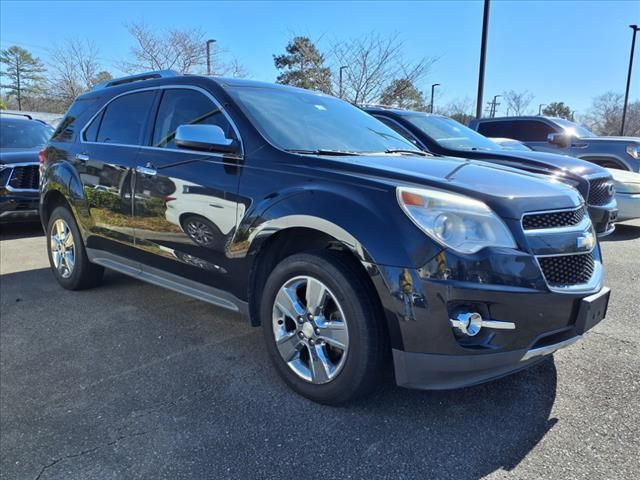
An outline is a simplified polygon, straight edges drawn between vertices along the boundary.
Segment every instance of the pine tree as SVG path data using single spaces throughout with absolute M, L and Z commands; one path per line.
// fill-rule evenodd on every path
M 302 88 L 321 91 L 325 93 L 331 93 L 331 70 L 324 65 L 325 58 L 308 37 L 296 37 L 287 45 L 285 54 L 273 56 L 276 68 L 282 72 L 277 78 L 277 83 L 291 85 Z
M 29 51 L 18 46 L 12 46 L 7 49 L 0 51 L 0 62 L 6 66 L 2 74 L 9 79 L 9 83 L 3 83 L 2 87 L 8 90 L 10 95 L 15 96 L 17 100 L 19 110 L 22 110 L 22 102 L 28 95 L 40 92 L 43 79 L 41 74 L 45 72 L 45 67 L 39 58 L 34 58 Z

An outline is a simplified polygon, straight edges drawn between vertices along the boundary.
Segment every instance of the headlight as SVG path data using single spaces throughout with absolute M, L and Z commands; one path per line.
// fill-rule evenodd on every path
M 441 244 L 462 253 L 474 253 L 487 246 L 516 248 L 515 242 L 509 230 L 502 220 L 484 203 L 462 195 L 427 189 L 398 187 L 397 192 L 398 201 L 401 207 L 414 223 L 429 236 Z
M 636 159 L 640 159 L 640 146 L 638 145 L 627 145 L 626 150 L 627 154 L 631 156 L 632 158 Z

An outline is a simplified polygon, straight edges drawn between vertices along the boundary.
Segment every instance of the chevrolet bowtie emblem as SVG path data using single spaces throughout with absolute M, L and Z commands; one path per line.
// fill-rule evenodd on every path
M 595 239 L 593 234 L 589 232 L 586 232 L 582 236 L 577 237 L 577 248 L 580 249 L 591 250 L 595 244 Z

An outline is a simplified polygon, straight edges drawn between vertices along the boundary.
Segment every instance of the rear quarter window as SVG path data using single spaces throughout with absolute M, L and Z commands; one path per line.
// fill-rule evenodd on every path
M 75 100 L 67 112 L 62 120 L 58 125 L 52 136 L 52 141 L 65 142 L 72 141 L 82 128 L 84 124 L 100 107 L 102 103 L 98 97 L 84 99 L 80 98 Z

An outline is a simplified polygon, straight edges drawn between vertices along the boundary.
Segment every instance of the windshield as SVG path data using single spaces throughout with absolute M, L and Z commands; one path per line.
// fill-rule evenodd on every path
M 496 143 L 500 145 L 504 150 L 521 151 L 531 151 L 532 149 L 527 146 L 519 141 L 510 139 L 491 139 Z
M 53 128 L 38 121 L 28 121 L 24 120 L 14 121 L 7 119 L 0 119 L 0 149 L 36 149 L 45 145 L 53 132 Z
M 568 120 L 559 118 L 556 118 L 552 120 L 563 128 L 567 134 L 581 138 L 590 137 L 595 137 L 595 135 L 586 128 Z
M 501 147 L 487 138 L 473 130 L 450 118 L 439 116 L 434 116 L 419 114 L 412 114 L 405 117 L 408 121 L 423 132 L 435 142 L 442 147 L 456 150 L 500 150 Z
M 274 145 L 284 150 L 304 153 L 325 152 L 380 153 L 395 150 L 409 150 L 418 154 L 422 153 L 416 147 L 391 129 L 373 117 L 348 103 L 333 97 L 303 90 L 251 87 L 234 87 L 230 92 L 261 133 Z

